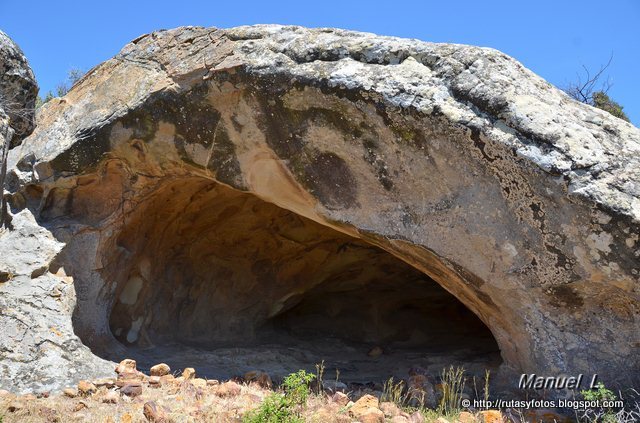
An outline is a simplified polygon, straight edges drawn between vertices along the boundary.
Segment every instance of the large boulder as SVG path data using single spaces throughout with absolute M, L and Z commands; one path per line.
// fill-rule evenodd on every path
M 35 103 L 38 90 L 34 75 L 22 51 L 9 36 L 0 30 L 0 106 L 11 121 L 11 127 L 15 133 L 11 142 L 12 147 L 18 145 L 22 139 L 31 133 L 35 126 Z
M 422 42 L 340 30 L 274 26 L 225 29 L 187 27 L 145 35 L 128 44 L 117 56 L 92 70 L 66 97 L 45 104 L 37 130 L 10 154 L 14 232 L 0 236 L 0 272 L 10 267 L 11 279 L 0 286 L 0 342 L 2 388 L 12 388 L 42 376 L 39 370 L 56 363 L 56 377 L 47 386 L 68 384 L 75 376 L 70 369 L 97 374 L 108 367 L 79 342 L 76 334 L 98 355 L 125 351 L 125 346 L 148 346 L 168 332 L 212 336 L 250 336 L 246 322 L 262 322 L 288 308 L 318 284 L 313 276 L 339 267 L 318 228 L 328 228 L 344 237 L 343 254 L 376 246 L 434 279 L 483 321 L 496 339 L 506 368 L 545 375 L 598 373 L 601 380 L 629 384 L 640 375 L 640 130 L 600 110 L 576 102 L 508 56 L 488 48 Z M 237 239 L 234 228 L 254 218 L 268 223 L 250 228 L 256 236 Z M 288 228 L 280 239 L 264 235 L 266 227 Z M 295 260 L 300 249 L 317 255 L 307 263 Z M 276 251 L 292 255 L 278 262 Z M 212 282 L 233 279 L 231 287 Z

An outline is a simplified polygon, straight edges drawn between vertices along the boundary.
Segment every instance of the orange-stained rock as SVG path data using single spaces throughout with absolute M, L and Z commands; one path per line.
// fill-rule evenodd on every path
M 116 380 L 116 385 L 123 380 L 137 380 L 141 381 L 146 379 L 147 377 L 142 372 L 136 371 L 130 372 L 132 371 L 124 371 L 118 375 L 118 377 Z
M 354 417 L 358 418 L 364 413 L 372 409 L 378 409 L 379 403 L 378 398 L 371 395 L 367 394 L 358 399 L 349 409 L 349 414 Z M 383 417 L 384 419 L 384 413 L 382 413 Z
M 169 374 L 171 370 L 169 366 L 170 365 L 164 364 L 166 363 L 161 363 L 151 367 L 150 372 L 150 376 L 164 376 Z
M 503 416 L 499 410 L 485 410 L 478 413 L 480 423 L 504 423 Z
M 369 408 L 362 411 L 357 418 L 361 423 L 385 423 L 385 415 L 380 409 L 376 408 Z
M 120 398 L 120 397 L 117 392 L 113 391 L 108 391 L 100 400 L 104 403 L 110 403 L 114 404 L 118 402 Z
M 73 398 L 75 398 L 77 395 L 78 397 L 78 390 L 75 388 L 66 388 L 63 390 L 63 394 L 68 397 Z
M 401 414 L 402 411 L 400 409 L 395 403 L 391 402 L 382 402 L 379 406 L 380 410 L 384 413 L 386 417 L 394 417 Z
M 345 406 L 350 402 L 349 398 L 345 393 L 338 391 L 331 396 L 331 401 L 335 402 L 341 406 Z
M 458 421 L 461 423 L 476 423 L 476 419 L 475 416 L 471 413 L 467 411 L 462 411 L 458 417 Z
M 124 359 L 116 366 L 115 371 L 115 372 L 119 374 L 123 373 L 128 372 L 132 373 L 137 371 L 137 364 L 135 360 L 131 359 Z
M 536 410 L 527 410 L 524 414 L 525 419 L 532 422 L 539 423 L 569 423 L 575 421 L 568 417 L 559 414 L 553 410 L 545 409 L 538 409 Z
M 214 392 L 217 396 L 224 397 L 230 397 L 239 395 L 241 391 L 241 386 L 233 381 L 228 381 L 214 387 Z
M 196 374 L 196 372 L 194 368 L 185 368 L 182 373 L 182 378 L 185 380 L 189 380 L 195 378 Z
M 85 380 L 81 380 L 78 384 L 77 387 L 79 394 L 83 396 L 87 396 L 92 394 L 96 392 L 97 388 L 94 384 L 90 382 Z
M 113 378 L 103 378 L 101 379 L 95 379 L 93 382 L 94 386 L 95 384 L 97 388 L 105 386 L 104 387 L 110 388 L 114 386 L 115 386 L 115 381 L 117 381 Z

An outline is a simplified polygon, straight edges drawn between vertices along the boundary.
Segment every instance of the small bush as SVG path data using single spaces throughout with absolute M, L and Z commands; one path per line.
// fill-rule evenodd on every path
M 295 423 L 302 422 L 302 419 L 294 413 L 284 395 L 279 393 L 272 393 L 266 398 L 258 408 L 245 414 L 243 418 L 243 423 Z
M 300 423 L 303 421 L 300 415 L 300 408 L 305 405 L 309 395 L 309 388 L 308 384 L 314 380 L 316 376 L 300 369 L 298 372 L 291 374 L 284 379 L 282 386 L 283 393 L 273 393 L 268 396 L 258 408 L 247 413 L 243 418 L 243 423 Z
M 285 398 L 293 405 L 303 405 L 306 403 L 309 393 L 309 389 L 308 384 L 314 380 L 316 376 L 312 374 L 310 374 L 303 370 L 300 370 L 296 373 L 292 373 L 284 379 L 282 387 L 283 387 L 285 394 Z
M 586 401 L 612 401 L 616 400 L 616 396 L 613 391 L 606 388 L 604 384 L 601 382 L 596 385 L 596 389 L 590 390 L 583 390 L 580 392 Z
M 628 122 L 630 121 L 628 117 L 623 110 L 623 106 L 611 99 L 608 94 L 603 91 L 598 91 L 593 93 L 592 100 L 593 106 L 608 112 L 614 116 L 624 120 Z
M 620 422 L 615 413 L 610 407 L 600 407 L 585 410 L 581 420 L 590 422 L 615 423 Z M 580 392 L 584 399 L 588 401 L 615 401 L 617 398 L 614 392 L 606 388 L 604 384 L 601 382 L 596 385 L 595 389 L 589 390 L 583 390 Z

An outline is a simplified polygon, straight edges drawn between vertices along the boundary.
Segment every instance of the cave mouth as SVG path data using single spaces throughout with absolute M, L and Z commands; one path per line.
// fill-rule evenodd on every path
M 301 368 L 310 369 L 323 360 L 327 369 L 338 369 L 342 379 L 353 381 L 381 381 L 391 376 L 406 377 L 409 367 L 420 365 L 436 373 L 449 364 L 464 365 L 468 370 L 498 367 L 501 361 L 498 347 L 489 329 L 461 302 L 426 275 L 378 247 L 325 226 L 257 198 L 203 178 L 182 178 L 167 182 L 140 201 L 106 249 L 102 248 L 103 278 L 109 283 L 111 302 L 108 329 L 142 368 L 165 361 L 175 369 L 194 366 L 200 375 L 211 378 L 229 378 L 259 368 L 278 378 Z

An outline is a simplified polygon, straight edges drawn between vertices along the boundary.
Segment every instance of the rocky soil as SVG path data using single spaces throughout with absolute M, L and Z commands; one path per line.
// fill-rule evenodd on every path
M 6 391 L 0 391 L 0 417 L 4 423 L 15 422 L 81 422 L 120 423 L 143 422 L 241 422 L 250 411 L 259 407 L 276 389 L 270 375 L 261 371 L 249 371 L 242 376 L 225 381 L 200 378 L 194 368 L 187 368 L 176 376 L 164 362 L 153 366 L 145 374 L 138 370 L 135 360 L 125 359 L 116 366 L 114 377 L 91 380 L 82 380 L 75 386 L 65 388 L 62 393 L 52 394 L 45 392 L 34 394 L 15 395 Z M 406 400 L 399 404 L 390 400 L 388 392 L 381 383 L 347 384 L 334 380 L 325 380 L 320 389 L 315 382 L 308 387 L 313 393 L 304 405 L 294 410 L 304 422 L 381 423 L 484 423 L 529 422 L 560 423 L 571 420 L 550 410 L 522 411 L 511 409 L 502 412 L 495 410 L 458 411 L 444 415 L 426 407 L 434 407 L 442 397 L 442 385 L 420 368 L 414 368 L 406 379 L 404 394 Z M 469 394 L 464 393 L 462 398 L 470 398 Z

